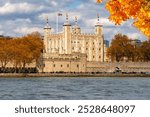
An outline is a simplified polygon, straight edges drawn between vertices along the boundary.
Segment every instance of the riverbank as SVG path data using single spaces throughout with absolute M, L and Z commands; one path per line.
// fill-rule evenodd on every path
M 93 73 L 27 73 L 29 74 L 22 73 L 24 74 L 20 73 L 15 74 L 17 73 L 1 73 L 0 76 L 0 78 L 5 78 L 16 77 L 20 78 L 21 77 L 26 77 L 24 78 L 31 77 L 150 77 L 150 74 L 145 74 L 139 73 L 137 74 L 138 73 L 134 74 L 130 74 L 114 73 L 101 73 L 97 74 Z

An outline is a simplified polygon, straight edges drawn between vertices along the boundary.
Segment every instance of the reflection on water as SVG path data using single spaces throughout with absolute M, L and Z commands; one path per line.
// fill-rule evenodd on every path
M 34 100 L 38 99 L 39 100 L 49 100 L 54 99 L 64 100 L 77 99 L 75 100 L 88 99 L 97 100 L 106 99 L 104 100 L 111 99 L 150 99 L 150 79 L 148 78 L 72 78 L 68 77 L 70 78 L 0 78 L 0 99 L 27 100 Z

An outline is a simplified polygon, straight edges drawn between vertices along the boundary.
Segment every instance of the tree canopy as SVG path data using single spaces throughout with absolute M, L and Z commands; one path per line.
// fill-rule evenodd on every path
M 134 52 L 133 49 L 134 51 L 134 47 L 131 43 L 129 39 L 126 35 L 119 34 L 115 35 L 115 36 L 112 41 L 111 44 L 110 48 L 108 50 L 108 56 L 111 57 L 112 62 L 113 61 L 118 61 L 118 62 L 123 60 L 125 57 L 129 60 L 132 59 L 132 56 Z
M 1 43 L 0 50 L 0 63 L 2 67 L 4 67 L 8 64 L 7 63 L 11 62 L 16 69 L 17 66 L 21 67 L 25 67 L 28 64 L 32 63 L 32 62 L 37 60 L 39 58 L 44 47 L 43 44 L 43 42 L 39 33 L 35 32 L 22 37 L 11 39 L 9 39 L 9 40 L 4 37 L 0 39 L 0 45 Z
M 141 43 L 141 44 L 136 45 L 138 44 L 134 43 L 134 40 L 129 39 L 126 35 L 118 34 L 117 35 L 116 34 L 112 40 L 111 45 L 108 49 L 107 54 L 107 56 L 112 60 L 110 61 L 115 61 L 119 62 L 120 61 L 131 61 L 135 62 L 140 61 L 146 61 L 144 62 L 150 61 L 150 40 L 142 42 Z
M 108 2 L 106 4 L 106 8 L 109 12 L 110 14 L 109 19 L 114 22 L 115 22 L 116 25 L 120 25 L 122 22 L 127 20 L 131 18 L 132 18 L 134 22 L 133 23 L 134 26 L 136 27 L 150 39 L 150 0 L 108 0 Z M 97 4 L 98 3 L 102 2 L 102 0 L 97 0 Z

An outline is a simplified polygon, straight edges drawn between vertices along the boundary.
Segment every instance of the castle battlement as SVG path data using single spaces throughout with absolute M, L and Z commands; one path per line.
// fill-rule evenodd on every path
M 66 17 L 66 21 L 63 26 L 63 31 L 60 33 L 56 34 L 52 34 L 51 32 L 51 28 L 48 28 L 49 27 L 48 21 L 45 27 L 48 27 L 46 28 L 44 28 L 44 40 L 45 50 L 46 54 L 50 53 L 51 54 L 57 53 L 62 55 L 63 54 L 71 54 L 74 52 L 79 52 L 87 55 L 87 61 L 92 61 L 103 62 L 104 60 L 104 41 L 102 33 L 102 24 L 101 26 L 99 22 L 99 18 L 98 17 L 98 21 L 95 25 L 95 33 L 81 33 L 81 29 L 79 25 L 77 23 L 77 19 L 75 19 L 75 25 L 73 26 L 71 26 L 68 20 L 68 14 Z
M 95 32 L 93 33 L 82 33 L 82 29 L 80 27 L 77 23 L 77 17 L 75 20 L 75 25 L 73 26 L 71 26 L 68 20 L 68 15 L 66 15 L 66 21 L 63 26 L 62 32 L 57 34 L 53 34 L 47 20 L 47 23 L 44 29 L 44 41 L 45 49 L 43 57 L 44 61 L 45 71 L 62 71 L 81 72 L 85 72 L 86 70 L 86 63 L 89 62 L 104 62 L 104 54 L 105 50 L 104 43 L 104 39 L 102 33 L 102 25 L 97 25 L 101 23 L 99 23 L 99 19 L 98 17 L 98 21 L 95 25 Z

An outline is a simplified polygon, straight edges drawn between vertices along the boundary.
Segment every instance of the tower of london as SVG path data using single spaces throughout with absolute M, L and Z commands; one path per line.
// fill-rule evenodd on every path
M 95 25 L 95 33 L 82 33 L 82 30 L 78 24 L 77 17 L 75 17 L 75 22 L 73 26 L 70 24 L 68 14 L 66 14 L 66 20 L 64 24 L 63 23 L 63 28 L 61 32 L 57 34 L 53 34 L 52 32 L 52 28 L 50 26 L 48 22 L 48 18 L 47 21 L 46 25 L 44 28 L 44 42 L 45 50 L 43 55 L 44 65 L 43 71 L 46 72 L 86 72 L 88 62 L 97 62 L 97 63 L 106 61 L 105 60 L 105 52 L 104 39 L 102 33 L 102 26 L 99 21 L 99 16 L 97 16 L 97 22 Z

